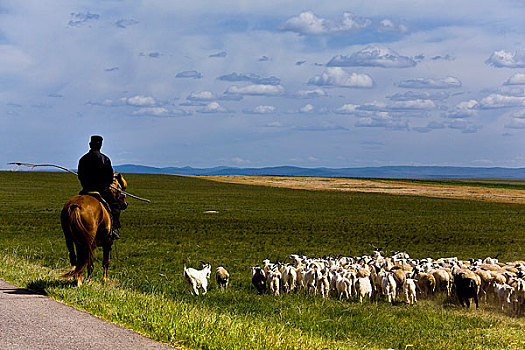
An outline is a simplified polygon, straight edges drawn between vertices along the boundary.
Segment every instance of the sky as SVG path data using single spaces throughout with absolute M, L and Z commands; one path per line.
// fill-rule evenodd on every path
M 325 1 L 254 0 L 250 1 L 93 0 L 79 1 L 1 0 L 0 13 L 0 169 L 11 169 L 7 162 L 51 163 L 75 169 L 81 156 L 87 152 L 90 135 L 104 136 L 103 152 L 111 158 L 113 165 L 137 164 L 161 167 L 212 167 L 216 166 L 261 167 L 282 165 L 335 168 L 398 165 L 424 165 L 490 167 L 525 167 L 525 2 L 520 0 L 480 1 L 407 0 Z

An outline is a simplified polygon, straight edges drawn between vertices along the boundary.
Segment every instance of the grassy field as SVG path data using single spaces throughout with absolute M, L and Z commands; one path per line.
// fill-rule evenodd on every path
M 287 261 L 291 253 L 313 256 L 336 255 L 360 255 L 372 252 L 371 244 L 382 247 L 389 241 L 388 251 L 405 250 L 413 257 L 436 257 L 455 256 L 464 259 L 498 255 L 502 261 L 525 259 L 525 209 L 524 205 L 487 202 L 373 194 L 310 191 L 219 183 L 186 177 L 155 175 L 126 175 L 130 192 L 153 200 L 150 204 L 132 200 L 128 209 L 122 213 L 122 239 L 117 242 L 110 270 L 111 283 L 101 285 L 101 250 L 97 253 L 94 281 L 78 289 L 73 283 L 57 281 L 56 276 L 69 264 L 58 214 L 64 202 L 79 191 L 78 179 L 68 173 L 0 172 L 0 277 L 45 293 L 60 300 L 136 330 L 161 341 L 187 348 L 222 349 L 388 349 L 437 349 L 519 349 L 525 347 L 525 321 L 507 316 L 483 303 L 480 310 L 464 311 L 451 299 L 439 298 L 410 307 L 402 303 L 392 306 L 382 301 L 374 301 L 363 304 L 316 298 L 301 293 L 277 297 L 257 295 L 250 282 L 250 266 L 260 264 L 262 260 Z M 200 267 L 199 260 L 225 266 L 233 276 L 229 292 L 219 293 L 213 281 L 206 297 L 190 297 L 181 278 L 183 265 Z M 522 184 L 491 183 L 491 185 L 516 187 Z

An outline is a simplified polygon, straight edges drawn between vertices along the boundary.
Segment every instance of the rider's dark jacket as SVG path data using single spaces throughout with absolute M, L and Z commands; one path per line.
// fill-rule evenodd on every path
M 103 192 L 109 188 L 113 181 L 113 170 L 110 159 L 99 151 L 91 149 L 88 153 L 83 156 L 79 161 L 78 168 L 78 177 L 83 188 L 83 191 L 94 191 Z

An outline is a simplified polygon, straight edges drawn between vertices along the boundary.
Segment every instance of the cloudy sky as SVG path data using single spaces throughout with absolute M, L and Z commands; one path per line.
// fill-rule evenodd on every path
M 349 167 L 395 165 L 441 165 L 525 167 L 525 2 L 518 0 L 482 1 L 399 0 L 359 1 L 244 1 L 92 0 L 80 1 L 2 0 L 0 8 L 0 169 L 9 169 L 7 161 L 54 163 L 75 169 L 79 157 L 88 150 L 89 135 L 99 134 L 104 137 L 103 150 L 115 165 L 131 163 L 155 166 L 189 166 L 198 167 L 229 166 L 252 167 L 287 165 L 310 167 Z

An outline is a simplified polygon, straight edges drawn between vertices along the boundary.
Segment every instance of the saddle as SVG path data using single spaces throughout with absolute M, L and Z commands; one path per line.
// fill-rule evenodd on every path
M 101 195 L 98 191 L 81 191 L 80 194 L 83 195 L 88 195 L 93 197 L 99 201 L 103 206 L 106 210 L 109 215 L 110 218 L 111 228 L 110 236 L 114 236 L 114 232 L 116 231 L 114 224 L 113 216 L 111 208 L 107 202 Z

